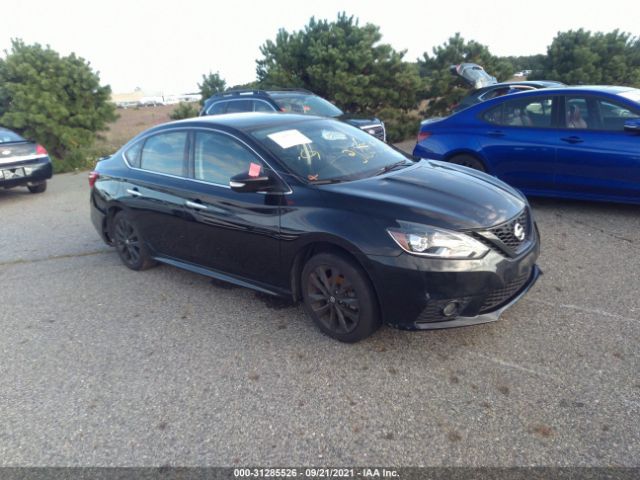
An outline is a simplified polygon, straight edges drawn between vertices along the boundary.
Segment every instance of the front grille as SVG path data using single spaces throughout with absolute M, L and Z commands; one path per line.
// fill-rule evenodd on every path
M 513 297 L 526 283 L 531 276 L 531 270 L 529 270 L 511 281 L 506 283 L 504 287 L 495 290 L 489 293 L 480 309 L 480 314 L 494 309 Z
M 373 126 L 369 126 L 362 128 L 363 130 L 377 138 L 383 141 L 385 141 L 385 131 L 383 126 L 381 125 L 377 125 Z
M 524 242 L 526 241 L 529 236 L 529 215 L 526 208 L 516 219 L 489 230 L 493 234 L 500 239 L 503 244 L 508 247 L 515 250 Z M 515 230 L 515 225 L 520 225 L 525 235 L 520 239 L 516 237 Z
M 502 224 L 484 231 L 474 232 L 474 236 L 483 243 L 503 254 L 514 256 L 522 252 L 530 245 L 532 237 L 532 223 L 528 209 L 525 208 L 518 216 Z

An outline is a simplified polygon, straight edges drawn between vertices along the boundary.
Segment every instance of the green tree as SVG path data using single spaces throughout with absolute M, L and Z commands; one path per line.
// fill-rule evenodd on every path
M 73 54 L 63 57 L 49 47 L 43 47 L 39 44 L 27 45 L 21 40 L 13 39 L 11 51 L 5 51 L 6 57 L 0 60 L 0 124 L 44 145 L 54 158 L 54 165 L 59 170 L 64 167 L 65 157 L 77 157 L 78 152 L 91 146 L 96 138 L 96 133 L 107 128 L 108 123 L 116 119 L 115 106 L 110 102 L 111 88 L 101 85 L 98 73 L 93 71 L 89 62 Z
M 640 40 L 628 33 L 617 30 L 607 33 L 598 32 L 594 33 L 580 29 L 574 31 L 560 32 L 553 40 L 549 47 L 542 71 L 537 73 L 534 77 L 558 80 L 568 84 L 598 84 L 640 86 Z
M 501 59 L 511 64 L 514 72 L 525 70 L 531 70 L 533 74 L 529 75 L 529 79 L 534 75 L 539 75 L 544 69 L 546 59 L 546 55 L 542 54 L 536 54 L 534 55 L 501 57 Z
M 213 95 L 220 92 L 224 91 L 226 87 L 226 82 L 219 74 L 219 72 L 213 73 L 210 72 L 208 75 L 202 75 L 202 83 L 198 85 L 202 97 L 200 102 L 202 106 L 206 100 Z
M 335 21 L 317 20 L 312 17 L 303 30 L 290 33 L 282 29 L 278 31 L 275 41 L 269 40 L 259 48 L 264 58 L 257 60 L 257 77 L 262 87 L 302 87 L 331 100 L 345 110 L 354 113 L 374 113 L 389 107 L 403 109 L 413 108 L 416 103 L 416 94 L 421 84 L 417 69 L 403 60 L 405 51 L 397 52 L 390 45 L 379 43 L 382 37 L 378 27 L 371 24 L 360 26 L 358 20 L 341 12 Z
M 466 62 L 479 64 L 491 75 L 496 77 L 500 81 L 510 78 L 513 72 L 513 67 L 509 61 L 492 55 L 487 47 L 473 40 L 466 42 L 461 34 L 457 33 L 442 45 L 433 48 L 433 57 L 424 52 L 423 58 L 418 61 L 421 76 L 426 80 L 427 86 L 426 95 L 429 100 L 425 113 L 430 116 L 447 114 L 453 106 L 461 100 L 463 96 L 469 93 L 469 86 L 464 83 L 450 72 L 450 66 Z
M 182 119 L 191 118 L 198 116 L 198 110 L 192 103 L 181 102 L 169 115 L 170 119 L 174 120 L 178 120 Z

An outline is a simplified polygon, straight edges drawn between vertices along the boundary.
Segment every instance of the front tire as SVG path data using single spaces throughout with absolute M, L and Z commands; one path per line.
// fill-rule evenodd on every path
M 48 182 L 44 181 L 43 182 L 33 185 L 27 185 L 29 192 L 34 194 L 41 193 L 45 192 L 47 187 L 47 183 Z
M 380 316 L 376 296 L 371 283 L 361 267 L 345 256 L 331 253 L 321 253 L 312 257 L 305 265 L 302 272 L 302 296 L 305 310 L 319 328 L 327 335 L 342 342 L 353 343 L 368 337 L 380 327 Z
M 112 228 L 112 236 L 115 248 L 122 262 L 129 268 L 136 271 L 148 269 L 156 265 L 156 261 L 150 256 L 147 246 L 137 227 L 124 211 L 117 213 L 113 219 Z
M 470 155 L 466 154 L 460 154 L 462 155 L 457 155 L 448 160 L 451 163 L 460 165 L 477 170 L 482 172 L 486 172 L 486 169 L 480 160 Z

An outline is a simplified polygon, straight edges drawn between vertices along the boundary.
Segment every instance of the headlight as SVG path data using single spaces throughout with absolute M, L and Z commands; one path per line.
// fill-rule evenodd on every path
M 465 234 L 434 227 L 406 222 L 400 222 L 401 228 L 391 228 L 387 230 L 396 243 L 405 251 L 411 254 L 434 258 L 449 259 L 475 259 L 483 257 L 489 249 L 480 242 Z

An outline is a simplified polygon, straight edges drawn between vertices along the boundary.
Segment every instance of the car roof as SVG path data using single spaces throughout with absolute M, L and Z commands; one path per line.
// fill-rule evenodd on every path
M 534 86 L 538 85 L 559 86 L 566 85 L 563 83 L 558 81 L 548 80 L 534 80 L 528 81 L 530 80 L 516 81 L 503 82 L 490 86 L 493 87 L 504 85 L 504 86 L 515 85 L 529 85 Z
M 600 86 L 596 85 L 588 86 L 584 86 L 560 86 L 548 88 L 541 90 L 535 90 L 520 92 L 513 94 L 520 98 L 527 96 L 558 94 L 562 94 L 597 93 L 603 93 L 613 95 L 615 95 L 629 91 L 638 90 L 632 87 L 616 86 Z M 487 105 L 499 102 L 514 97 L 511 95 L 503 95 L 505 96 L 496 97 L 468 108 L 474 108 L 479 105 Z
M 288 125 L 311 120 L 332 120 L 325 117 L 321 117 L 303 114 L 296 114 L 277 112 L 270 113 L 256 112 L 243 112 L 220 115 L 205 116 L 169 122 L 158 126 L 148 131 L 157 130 L 161 130 L 178 126 L 189 127 L 219 127 L 223 129 L 233 129 L 243 131 L 250 131 L 258 128 L 282 125 Z

